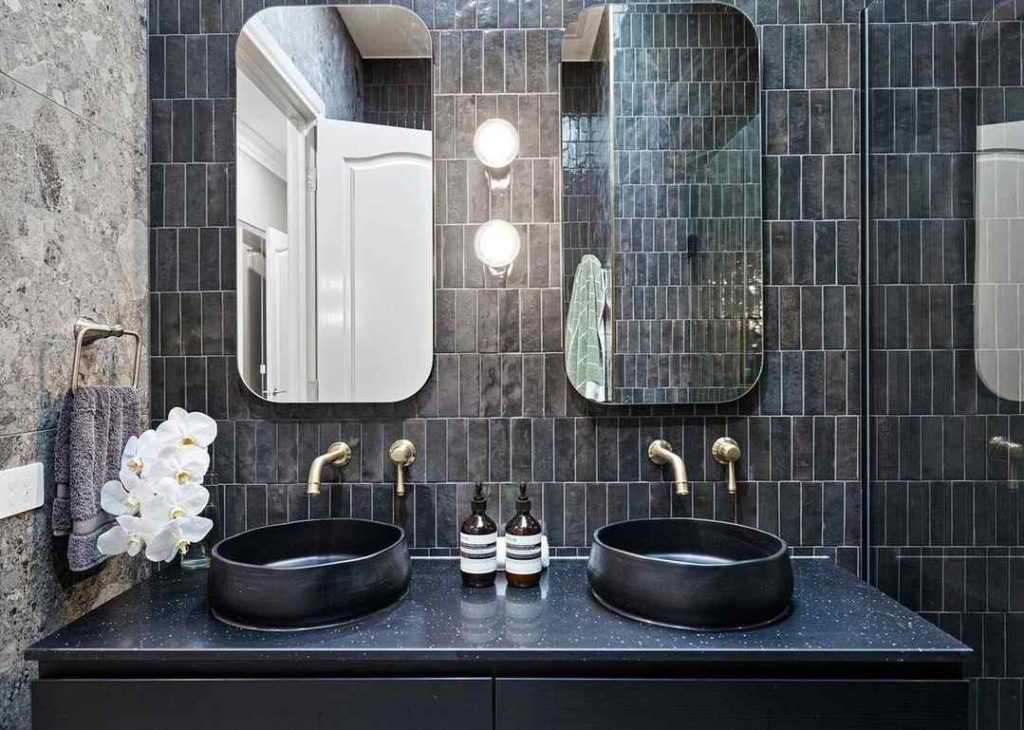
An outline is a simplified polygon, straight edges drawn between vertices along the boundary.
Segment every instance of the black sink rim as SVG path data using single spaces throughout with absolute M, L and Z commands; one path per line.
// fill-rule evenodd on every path
M 705 626 L 676 623 L 654 619 L 620 608 L 610 601 L 601 596 L 596 589 L 591 588 L 591 594 L 595 601 L 604 608 L 615 614 L 631 620 L 655 626 L 698 633 L 724 633 L 750 631 L 770 626 L 787 618 L 794 611 L 791 600 L 782 611 L 770 618 L 751 623 L 725 624 L 717 626 Z
M 784 619 L 792 609 L 793 577 L 788 544 L 776 535 L 744 525 L 700 518 L 647 518 L 613 523 L 596 531 L 588 563 L 588 579 L 594 600 L 616 614 L 645 623 L 692 631 L 713 632 L 754 629 Z M 723 558 L 721 562 L 705 562 L 704 556 Z M 676 540 L 681 540 L 681 551 L 671 550 Z M 696 542 L 684 537 L 693 532 Z
M 405 530 L 400 526 L 375 520 L 357 518 L 332 517 L 328 518 L 315 518 L 271 525 L 266 525 L 246 530 L 218 541 L 211 550 L 211 561 L 215 559 L 227 564 L 252 569 L 272 571 L 305 571 L 339 565 L 347 565 L 376 558 L 394 549 L 405 540 Z M 315 523 L 337 523 L 354 522 L 369 523 L 397 531 L 397 537 L 383 548 L 364 555 L 311 565 L 270 565 L 236 560 L 224 556 L 221 552 L 222 545 L 243 537 L 254 538 L 261 532 L 285 529 L 298 524 Z
M 399 603 L 407 592 L 411 579 L 411 564 L 407 537 L 404 530 L 396 525 L 367 519 L 334 517 L 305 520 L 254 528 L 221 541 L 212 550 L 207 582 L 208 608 L 214 618 L 227 625 L 250 630 L 276 632 L 319 629 L 363 619 Z M 277 560 L 307 555 L 328 557 L 328 561 L 296 565 L 274 565 Z M 342 549 L 333 555 L 320 550 L 334 550 L 336 545 Z M 276 549 L 265 550 L 266 545 L 277 545 Z
M 601 538 L 601 533 L 623 525 L 634 524 L 638 522 L 661 523 L 698 523 L 718 529 L 747 531 L 779 543 L 779 548 L 771 554 L 758 557 L 728 561 L 727 566 L 753 565 L 774 561 L 788 553 L 790 548 L 786 540 L 781 537 L 765 531 L 742 524 L 703 518 L 681 517 L 671 518 L 646 518 L 622 520 L 596 528 L 593 534 L 593 543 L 603 549 L 633 558 L 667 564 L 684 565 L 690 568 L 721 570 L 724 566 L 720 564 L 713 564 L 674 559 L 663 558 L 644 553 L 636 552 L 611 545 Z
M 402 593 L 391 602 L 369 612 L 334 621 L 307 625 L 291 626 L 277 626 L 252 624 L 225 616 L 211 605 L 207 606 L 211 615 L 217 620 L 226 625 L 237 629 L 269 633 L 288 633 L 314 631 L 351 625 L 364 620 L 388 614 L 396 609 L 404 601 L 410 589 L 407 587 Z

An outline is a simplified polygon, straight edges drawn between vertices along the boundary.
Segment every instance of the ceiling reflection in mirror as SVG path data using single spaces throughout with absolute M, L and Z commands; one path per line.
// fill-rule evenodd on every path
M 760 85 L 757 33 L 749 20 L 736 10 L 717 4 L 604 5 L 588 9 L 567 29 L 562 48 L 562 129 L 565 350 L 567 376 L 576 390 L 592 401 L 604 403 L 714 403 L 737 399 L 756 383 L 761 367 L 763 346 Z
M 243 28 L 237 44 L 237 323 L 239 372 L 248 389 L 266 400 L 287 403 L 324 402 L 348 403 L 400 401 L 416 393 L 429 377 L 433 355 L 431 43 L 427 29 L 412 12 L 395 6 L 359 6 L 272 7 L 255 15 Z

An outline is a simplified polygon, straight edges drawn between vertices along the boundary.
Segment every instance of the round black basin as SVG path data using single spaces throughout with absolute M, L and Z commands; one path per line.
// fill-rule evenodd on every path
M 323 627 L 355 619 L 390 605 L 402 597 L 409 585 L 411 564 L 404 530 L 392 525 L 359 519 L 317 519 L 259 528 L 236 535 L 219 542 L 212 550 L 208 584 L 210 608 L 214 616 L 230 625 L 265 630 L 289 630 Z
M 609 609 L 635 619 L 668 626 L 699 630 L 728 630 L 757 627 L 782 619 L 788 612 L 793 590 L 793 574 L 786 542 L 772 534 L 740 525 L 708 520 L 676 518 L 625 521 L 596 529 L 587 570 L 594 597 Z

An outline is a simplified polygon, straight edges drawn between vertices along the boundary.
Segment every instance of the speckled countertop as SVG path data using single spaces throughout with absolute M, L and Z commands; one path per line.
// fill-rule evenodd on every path
M 546 666 L 570 663 L 592 667 L 634 663 L 699 664 L 708 662 L 837 663 L 954 663 L 964 660 L 968 648 L 893 600 L 825 560 L 796 559 L 794 605 L 790 617 L 774 625 L 749 631 L 702 633 L 656 627 L 619 617 L 598 605 L 589 594 L 584 561 L 555 560 L 538 588 L 525 590 L 505 589 L 503 579 L 495 589 L 462 589 L 456 562 L 449 560 L 414 560 L 411 589 L 394 608 L 343 626 L 309 631 L 271 633 L 231 628 L 215 620 L 206 609 L 205 572 L 165 571 L 33 645 L 27 652 L 28 659 L 63 663 L 87 660 L 149 662 L 246 662 L 251 666 L 262 661 L 344 662 L 362 666 L 446 663 L 453 669 L 498 671 L 527 665 Z

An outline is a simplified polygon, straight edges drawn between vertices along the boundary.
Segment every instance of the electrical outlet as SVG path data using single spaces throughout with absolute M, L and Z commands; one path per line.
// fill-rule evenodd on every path
M 43 506 L 44 498 L 44 469 L 41 463 L 36 462 L 28 465 L 6 470 L 0 472 L 0 519 Z

